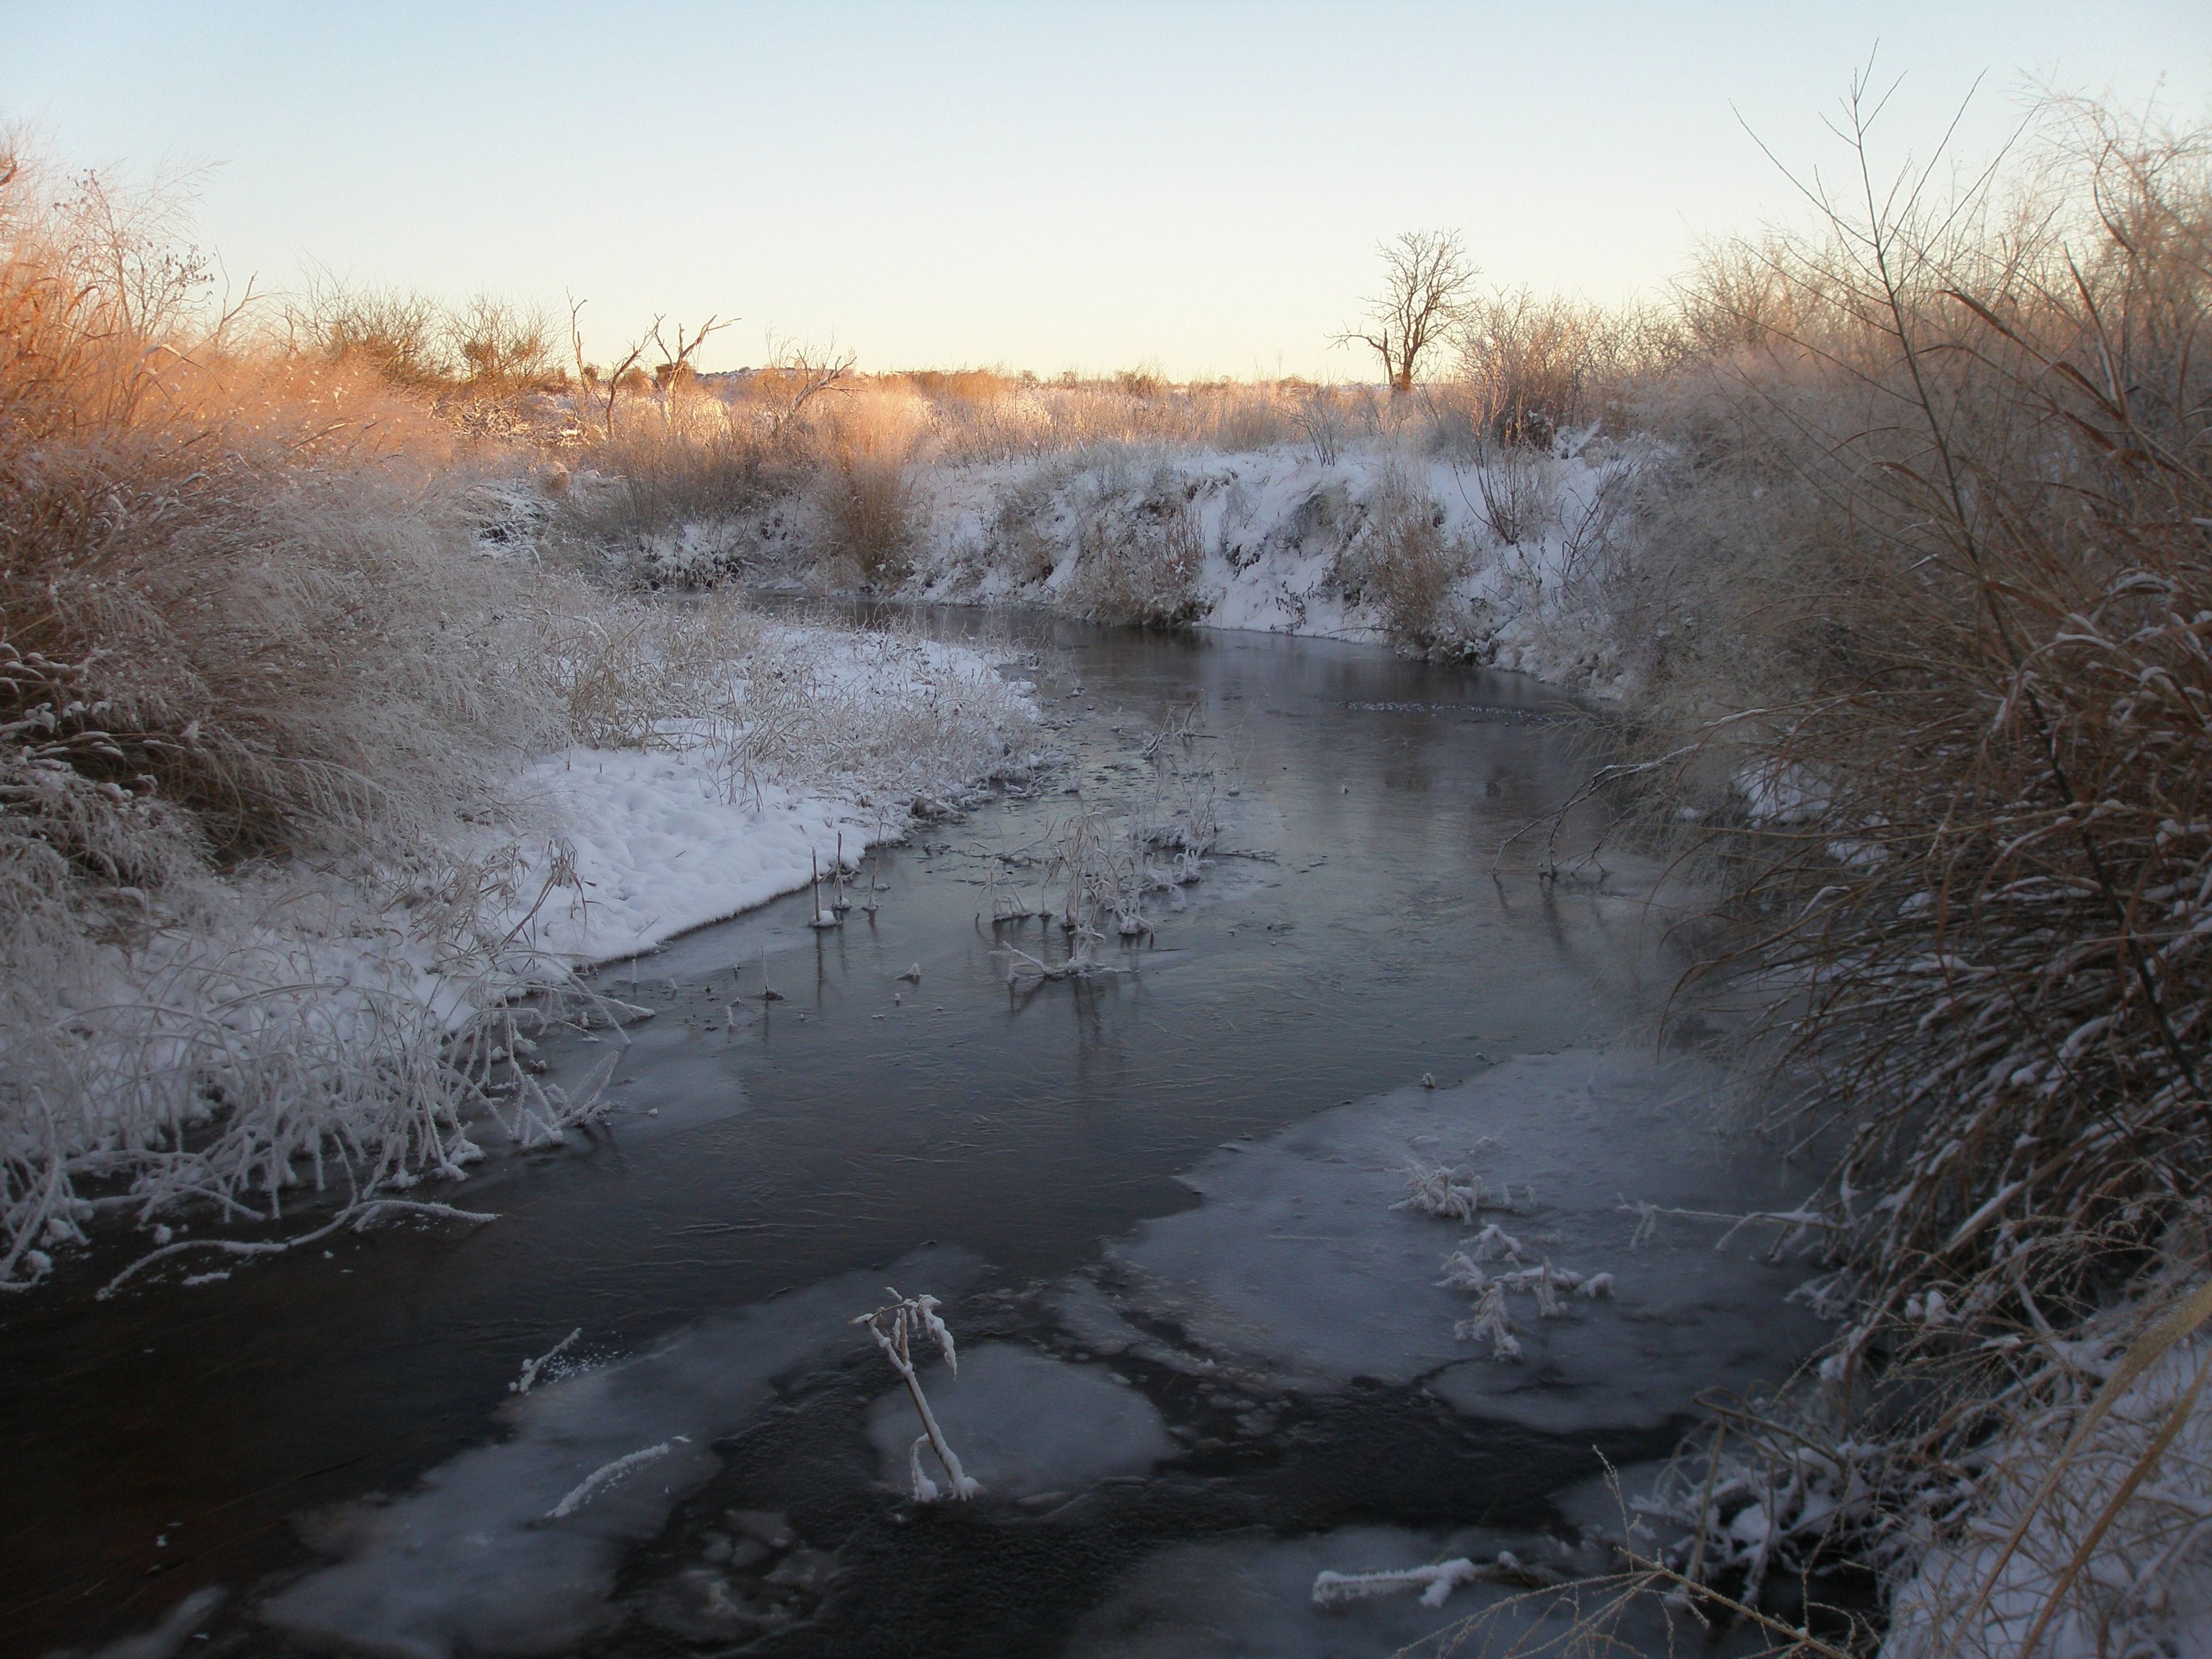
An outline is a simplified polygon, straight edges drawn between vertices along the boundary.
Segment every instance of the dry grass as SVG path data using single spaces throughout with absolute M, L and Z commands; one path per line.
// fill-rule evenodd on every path
M 528 723 L 522 689 L 487 671 L 505 577 L 489 561 L 455 556 L 466 535 L 451 441 L 439 425 L 346 373 L 234 354 L 222 326 L 192 333 L 180 316 L 182 293 L 150 295 L 88 264 L 82 225 L 16 213 L 0 254 L 0 708 L 21 789 L 53 793 L 58 827 L 82 817 L 83 836 L 58 828 L 57 849 L 98 866 L 94 821 L 167 816 L 220 857 L 287 846 L 308 829 L 366 828 L 378 815 L 433 810 L 483 740 Z M 113 210 L 80 204 L 79 218 Z
M 517 582 L 475 546 L 451 430 L 356 367 L 268 355 L 240 340 L 235 320 L 201 312 L 198 267 L 177 255 L 158 202 L 137 202 L 89 182 L 62 199 L 21 160 L 0 157 L 0 1283 L 15 1289 L 44 1271 L 35 1244 L 78 1237 L 91 1202 L 76 1186 L 137 1182 L 149 1208 L 194 1191 L 262 1184 L 272 1209 L 301 1156 L 372 1181 L 453 1164 L 465 1082 L 440 1072 L 447 1018 L 405 994 L 406 975 L 333 1000 L 313 941 L 219 895 L 210 875 L 263 860 L 384 858 L 428 872 L 433 842 L 484 800 L 482 775 L 541 729 L 539 687 L 518 652 Z M 514 966 L 453 961 L 457 983 Z
M 1061 599 L 1076 615 L 1100 623 L 1170 627 L 1189 622 L 1203 612 L 1206 603 L 1200 583 L 1206 554 L 1196 514 L 1181 474 L 1164 464 L 1138 479 L 1127 466 L 1109 465 L 1085 476 L 1075 507 L 1074 564 Z
M 1709 734 L 1746 793 L 1732 839 L 1761 970 L 1778 988 L 1774 1017 L 1821 1079 L 1797 1119 L 1808 1134 L 1833 1118 L 1852 1136 L 1838 1178 L 1863 1195 L 1848 1218 L 1880 1276 L 1904 1286 L 1972 1274 L 1988 1260 L 2037 1261 L 2037 1243 L 2123 1219 L 2148 1243 L 2192 1188 L 2207 1103 L 2198 1071 L 2212 986 L 2196 926 L 2212 848 L 2203 792 L 2212 772 L 2212 535 L 2207 373 L 2193 347 L 2212 289 L 2212 193 L 2194 152 L 2114 143 L 2092 151 L 2081 196 L 1972 220 L 1932 204 L 1780 252 L 1804 319 L 1750 358 L 1729 362 L 1744 469 L 1784 481 L 1803 514 L 1796 569 L 1770 573 L 1734 604 L 1708 587 L 1696 693 L 1739 712 Z
M 1684 308 L 1685 356 L 1642 394 L 1672 457 L 1647 469 L 1633 505 L 1634 544 L 1602 560 L 1620 647 L 1649 688 L 1639 736 L 1664 805 L 1702 815 L 1693 848 L 1728 884 L 1728 945 L 1705 968 L 1708 986 L 1753 1002 L 1783 1093 L 1768 1127 L 1830 1171 L 1814 1198 L 1835 1270 L 1818 1291 L 1844 1322 L 1818 1377 L 1729 1419 L 1731 1478 L 1773 1496 L 1793 1480 L 1808 1523 L 1789 1559 L 1873 1561 L 1908 1579 L 1917 1563 L 1960 1560 L 1976 1528 L 2025 1512 L 2018 1470 L 2057 1471 L 2039 1504 L 2047 1626 L 1948 1580 L 1922 1589 L 1917 1654 L 2039 1651 L 2063 1629 L 2115 1628 L 2112 1582 L 2058 1573 L 2133 1460 L 2159 1460 L 2151 1434 L 2100 1453 L 2063 1442 L 2116 1352 L 2112 1323 L 2148 1265 L 2202 1274 L 2212 912 L 2212 387 L 2200 346 L 2212 287 L 2212 191 L 2205 144 L 2063 109 L 2024 189 L 1936 200 L 1913 179 L 1832 202 L 1826 231 L 1719 250 Z M 2140 1530 L 2145 1572 L 2197 1574 L 2194 1522 Z M 1705 1559 L 1757 1601 L 1759 1566 L 1716 1532 Z M 1696 1499 L 1691 1525 L 1725 1530 L 1729 1511 Z
M 1468 304 L 1458 337 L 1458 374 L 1444 394 L 1444 405 L 1472 434 L 1499 444 L 1549 450 L 1559 434 L 1590 422 L 1620 423 L 1624 393 L 1665 361 L 1669 325 L 1659 317 L 1635 310 L 1613 310 L 1558 296 L 1540 295 L 1526 289 L 1494 293 Z
M 624 523 L 751 500 L 779 451 L 680 383 L 641 421 L 603 426 L 593 459 L 625 467 L 618 484 L 575 481 L 566 497 L 502 482 L 517 460 L 366 348 L 302 349 L 204 308 L 201 276 L 159 208 L 88 185 L 73 198 L 0 155 L 0 1290 L 39 1283 L 101 1213 L 160 1231 L 185 1214 L 268 1224 L 317 1202 L 363 1224 L 398 1212 L 390 1193 L 462 1170 L 488 1129 L 529 1147 L 594 1109 L 540 1084 L 516 1058 L 548 1010 L 512 1006 L 518 994 L 565 986 L 570 964 L 540 947 L 540 919 L 584 897 L 562 843 L 542 836 L 508 791 L 527 752 L 565 742 L 703 746 L 735 794 L 764 780 L 872 792 L 895 817 L 1010 768 L 1011 693 L 911 641 L 868 640 L 824 671 L 820 635 L 772 635 L 727 599 L 647 607 L 539 565 L 528 543 L 545 517 L 574 531 L 614 495 Z M 464 361 L 477 383 L 501 375 L 498 341 Z M 210 1237 L 196 1249 L 250 1254 L 284 1245 Z
M 817 514 L 817 559 L 848 567 L 860 585 L 872 589 L 894 588 L 908 574 L 920 532 L 910 467 L 927 443 L 929 424 L 928 404 L 872 383 L 825 405 L 808 435 L 814 462 L 813 498 Z
M 1474 630 L 1474 620 L 1454 590 L 1473 567 L 1475 551 L 1443 529 L 1444 514 L 1401 466 L 1386 467 L 1368 496 L 1366 520 L 1337 562 L 1336 581 L 1348 600 L 1374 606 L 1395 644 L 1417 651 L 1460 646 Z

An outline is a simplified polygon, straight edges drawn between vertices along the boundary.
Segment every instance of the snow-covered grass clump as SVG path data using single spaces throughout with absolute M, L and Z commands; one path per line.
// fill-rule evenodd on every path
M 540 611 L 534 665 L 569 742 L 514 761 L 477 785 L 483 806 L 434 834 L 386 839 L 332 861 L 267 858 L 229 872 L 186 866 L 97 935 L 82 929 L 9 963 L 9 1018 L 0 1031 L 0 1284 L 33 1284 L 102 1212 L 145 1229 L 154 1245 L 173 1248 L 172 1227 L 277 1220 L 302 1204 L 357 1204 L 460 1176 L 491 1145 L 545 1146 L 598 1107 L 590 1089 L 572 1100 L 536 1077 L 535 1040 L 550 1019 L 619 1024 L 638 1012 L 569 989 L 577 967 L 625 956 L 805 884 L 812 865 L 903 833 L 915 814 L 949 811 L 983 781 L 1029 765 L 1027 699 L 976 654 L 906 635 L 767 623 L 727 602 L 681 608 L 629 602 Z M 552 1001 L 518 1006 L 517 997 L 550 989 Z

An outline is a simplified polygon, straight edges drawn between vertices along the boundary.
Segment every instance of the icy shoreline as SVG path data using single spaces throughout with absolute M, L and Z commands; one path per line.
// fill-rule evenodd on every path
M 532 1077 L 538 1015 L 516 1005 L 532 992 L 573 987 L 577 974 L 757 906 L 855 863 L 871 844 L 902 836 L 917 814 L 951 810 L 991 779 L 1034 768 L 1035 702 L 984 653 L 910 636 L 776 623 L 744 631 L 744 659 L 711 665 L 726 700 L 708 714 L 654 720 L 639 748 L 572 747 L 529 760 L 485 793 L 502 806 L 390 857 L 356 854 L 318 865 L 301 857 L 215 872 L 141 902 L 161 906 L 140 929 L 82 936 L 69 969 L 41 989 L 51 1009 L 0 1034 L 0 1060 L 46 1115 L 6 1149 L 32 1172 L 0 1274 L 0 1289 L 23 1291 L 51 1276 L 58 1255 L 85 1247 L 103 1210 L 125 1216 L 168 1254 L 284 1248 L 173 1237 L 204 1219 L 211 1199 L 234 1220 L 281 1221 L 344 1192 L 365 1224 L 425 1180 L 459 1181 L 495 1138 L 526 1149 L 553 1141 L 595 1108 Z M 581 1016 L 599 1024 L 634 1014 L 593 1004 Z

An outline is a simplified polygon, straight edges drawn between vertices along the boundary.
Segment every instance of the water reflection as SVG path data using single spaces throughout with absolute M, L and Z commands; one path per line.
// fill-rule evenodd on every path
M 1316 641 L 1141 636 L 1040 623 L 1017 641 L 1042 653 L 1037 689 L 1069 756 L 1066 775 L 1030 799 L 995 802 L 872 861 L 878 910 L 817 932 L 804 894 L 690 937 L 607 978 L 657 1017 L 631 1031 L 616 1076 L 621 1113 L 570 1151 L 511 1160 L 470 1182 L 465 1200 L 503 1218 L 474 1234 L 387 1232 L 257 1267 L 225 1283 L 95 1304 L 54 1294 L 5 1311 L 7 1514 L 0 1539 L 0 1620 L 33 1649 L 133 1628 L 198 1584 L 242 1584 L 300 1556 L 287 1516 L 372 1488 L 394 1489 L 477 1437 L 520 1360 L 578 1324 L 598 1352 L 625 1352 L 681 1323 L 936 1243 L 964 1247 L 1012 1281 L 1065 1270 L 1138 1220 L 1191 1202 L 1172 1177 L 1211 1146 L 1431 1073 L 1449 1082 L 1503 1056 L 1587 1042 L 1639 1017 L 1669 976 L 1629 868 L 1602 890 L 1551 890 L 1486 874 L 1498 842 L 1581 776 L 1557 700 L 1528 682 Z M 1188 709 L 1207 736 L 1194 744 L 1230 781 L 1221 857 L 1146 940 L 1107 950 L 1113 974 L 1010 992 L 1004 942 L 1037 950 L 1048 924 L 990 925 L 987 882 L 994 855 L 1038 847 L 1072 810 L 1124 811 L 1150 784 L 1139 732 Z M 931 619 L 940 631 L 1005 630 L 1004 622 L 957 613 Z M 574 1075 L 605 1051 L 573 1041 L 551 1057 Z M 763 969 L 786 1000 L 763 1002 Z

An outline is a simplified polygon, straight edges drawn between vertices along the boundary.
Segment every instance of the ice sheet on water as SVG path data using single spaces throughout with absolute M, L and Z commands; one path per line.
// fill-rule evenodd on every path
M 1464 1586 L 1443 1607 L 1425 1607 L 1414 1594 L 1371 1598 L 1322 1608 L 1313 1604 L 1313 1588 L 1318 1573 L 1391 1571 L 1458 1557 L 1492 1561 L 1503 1546 L 1541 1553 L 1541 1544 L 1475 1529 L 1446 1537 L 1383 1528 L 1356 1528 L 1290 1540 L 1237 1540 L 1172 1547 L 1149 1558 L 1110 1599 L 1085 1617 L 1068 1648 L 1069 1659 L 1384 1659 L 1463 1623 L 1473 1614 L 1514 1593 L 1510 1588 L 1486 1583 Z M 1508 1637 L 1533 1628 L 1532 1616 L 1500 1629 Z
M 218 1586 L 200 1588 L 182 1599 L 149 1629 L 114 1639 L 91 1652 L 87 1659 L 172 1659 L 224 1601 L 226 1592 Z M 78 1650 L 70 1650 L 48 1659 L 73 1659 Z
M 1688 1407 L 1697 1390 L 1780 1378 L 1826 1328 L 1782 1299 L 1805 1270 L 1766 1262 L 1749 1230 L 1716 1253 L 1717 1228 L 1673 1223 L 1636 1254 L 1627 1249 L 1636 1219 L 1619 1211 L 1622 1197 L 1693 1209 L 1740 1211 L 1771 1206 L 1778 1194 L 1705 1126 L 1701 1107 L 1717 1081 L 1702 1062 L 1588 1051 L 1519 1057 L 1454 1089 L 1408 1089 L 1326 1112 L 1237 1155 L 1216 1154 L 1184 1178 L 1206 1200 L 1198 1208 L 1149 1222 L 1108 1251 L 1109 1304 L 1149 1328 L 1179 1327 L 1192 1351 L 1307 1391 L 1329 1390 L 1360 1376 L 1401 1384 L 1420 1378 L 1463 1411 L 1554 1431 L 1656 1425 Z M 1562 1317 L 1538 1319 L 1532 1298 L 1514 1294 L 1508 1304 L 1525 1364 L 1504 1364 L 1453 1335 L 1468 1298 L 1439 1285 L 1441 1261 L 1472 1230 L 1392 1204 L 1404 1196 L 1406 1166 L 1413 1158 L 1478 1169 L 1487 1182 L 1535 1189 L 1535 1206 L 1513 1221 L 1526 1261 L 1615 1276 L 1613 1301 L 1568 1298 Z M 1077 1329 L 1103 1330 L 1097 1291 L 1085 1286 L 1062 1297 L 1061 1316 Z
M 848 1320 L 880 1299 L 883 1273 L 844 1274 L 775 1300 L 688 1327 L 643 1354 L 511 1395 L 499 1413 L 513 1429 L 507 1439 L 464 1452 L 425 1474 L 418 1490 L 384 1506 L 356 1505 L 325 1528 L 325 1539 L 344 1557 L 267 1600 L 262 1616 L 283 1632 L 310 1644 L 420 1659 L 470 1654 L 532 1655 L 568 1651 L 603 1624 L 621 1551 L 657 1532 L 676 1503 L 715 1470 L 710 1442 L 741 1424 L 769 1399 L 771 1380 L 818 1356 L 850 1351 L 859 1340 Z M 949 1292 L 974 1276 L 975 1263 L 963 1252 L 932 1249 L 891 1264 L 890 1279 Z M 596 1487 L 562 1519 L 548 1516 L 609 1464 L 665 1443 L 669 1450 Z
M 1103 1370 L 1060 1362 L 1026 1348 L 994 1342 L 962 1353 L 957 1376 L 937 1365 L 924 1369 L 921 1380 L 934 1412 L 965 1469 L 994 1498 L 1077 1489 L 1109 1475 L 1141 1474 L 1178 1451 L 1157 1408 L 1136 1389 L 1115 1382 Z M 904 1489 L 910 1445 L 917 1431 L 915 1414 L 903 1386 L 888 1391 L 873 1403 L 869 1414 L 869 1436 L 879 1452 L 884 1483 Z

